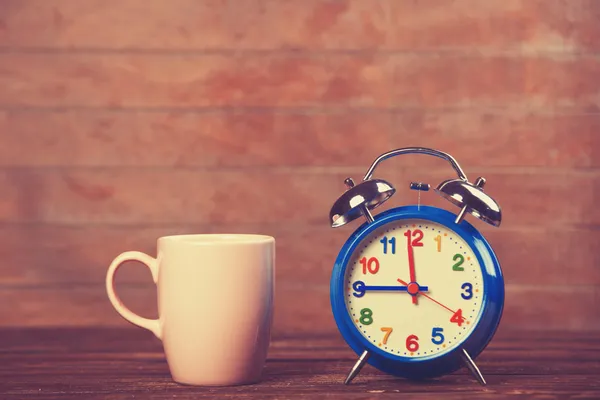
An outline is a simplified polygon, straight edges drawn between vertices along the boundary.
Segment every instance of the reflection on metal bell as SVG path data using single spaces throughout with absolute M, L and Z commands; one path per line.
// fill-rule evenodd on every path
M 502 217 L 499 205 L 488 195 L 482 189 L 485 183 L 485 178 L 479 177 L 474 184 L 462 179 L 453 179 L 444 181 L 435 189 L 437 193 L 462 209 L 461 214 L 468 212 L 474 216 L 494 226 L 500 226 Z M 459 220 L 463 216 L 459 214 Z
M 379 206 L 395 193 L 395 188 L 389 183 L 380 179 L 372 179 L 364 181 L 355 186 L 351 178 L 347 178 L 345 182 L 349 189 L 335 202 L 330 211 L 330 222 L 332 227 L 339 227 L 363 215 L 369 219 L 373 219 L 369 211 Z

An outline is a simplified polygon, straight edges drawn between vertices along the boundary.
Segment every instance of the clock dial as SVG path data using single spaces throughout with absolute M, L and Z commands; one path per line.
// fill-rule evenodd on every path
M 346 308 L 356 328 L 367 340 L 384 351 L 399 356 L 416 358 L 433 356 L 448 352 L 460 344 L 470 335 L 480 316 L 484 288 L 482 271 L 474 251 L 461 237 L 444 225 L 422 219 L 411 219 L 392 222 L 381 227 L 363 240 L 350 259 L 344 278 Z

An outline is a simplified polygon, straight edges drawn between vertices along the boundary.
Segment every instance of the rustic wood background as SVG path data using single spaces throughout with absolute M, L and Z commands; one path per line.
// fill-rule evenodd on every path
M 104 274 L 112 258 L 122 251 L 136 249 L 155 254 L 155 239 L 168 233 L 251 232 L 275 235 L 278 243 L 276 332 L 335 332 L 328 299 L 329 275 L 338 249 L 358 224 L 334 230 L 327 225 L 330 206 L 342 191 L 346 175 L 359 180 L 375 157 L 390 148 L 412 145 L 431 146 L 454 154 L 472 180 L 480 174 L 488 179 L 487 191 L 503 206 L 504 223 L 499 230 L 470 219 L 489 238 L 502 263 L 508 288 L 503 328 L 600 330 L 600 57 L 600 0 L 426 0 L 271 0 L 0 0 L 0 324 L 4 326 L 127 325 L 110 306 L 104 291 Z M 392 181 L 399 189 L 389 206 L 416 202 L 416 194 L 407 189 L 410 180 L 423 180 L 433 185 L 454 174 L 445 162 L 416 156 L 385 162 L 375 175 Z M 156 316 L 156 291 L 145 268 L 132 264 L 120 273 L 118 288 L 126 304 L 146 316 Z M 425 203 L 445 205 L 431 193 L 422 198 Z

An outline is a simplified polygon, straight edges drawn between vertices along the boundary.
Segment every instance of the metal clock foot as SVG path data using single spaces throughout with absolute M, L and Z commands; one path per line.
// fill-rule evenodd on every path
M 473 360 L 465 349 L 462 349 L 462 357 L 465 364 L 468 368 L 472 374 L 478 381 L 481 385 L 485 386 L 487 384 L 482 374 L 477 366 Z
M 345 385 L 347 385 L 358 375 L 360 371 L 366 363 L 369 358 L 371 354 L 368 350 L 365 350 L 361 355 L 355 364 L 344 382 Z

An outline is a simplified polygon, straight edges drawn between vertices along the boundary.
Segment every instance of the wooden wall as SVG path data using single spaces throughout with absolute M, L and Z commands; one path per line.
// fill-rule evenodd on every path
M 503 325 L 506 329 L 600 329 L 600 39 L 600 0 L 511 0 L 295 0 L 0 0 L 0 326 L 89 325 L 127 326 L 107 302 L 103 281 L 108 264 L 120 251 L 137 249 L 155 254 L 155 240 L 160 235 L 189 232 L 253 232 L 275 235 L 278 242 L 276 333 L 335 330 L 328 299 L 329 275 L 338 249 L 357 224 L 335 230 L 328 227 L 328 209 L 342 191 L 346 175 L 359 180 L 375 157 L 392 148 L 413 145 L 431 146 L 452 153 L 472 179 L 481 174 L 489 180 L 486 189 L 503 207 L 504 223 L 499 230 L 470 219 L 490 240 L 502 261 L 508 290 Z M 453 174 L 444 162 L 416 156 L 387 162 L 376 174 L 395 183 L 399 189 L 390 206 L 416 202 L 415 194 L 407 189 L 410 180 L 423 180 L 433 185 Z M 148 272 L 134 264 L 120 273 L 118 289 L 127 305 L 146 316 L 156 316 L 156 296 Z M 423 198 L 426 203 L 444 205 L 432 192 Z

